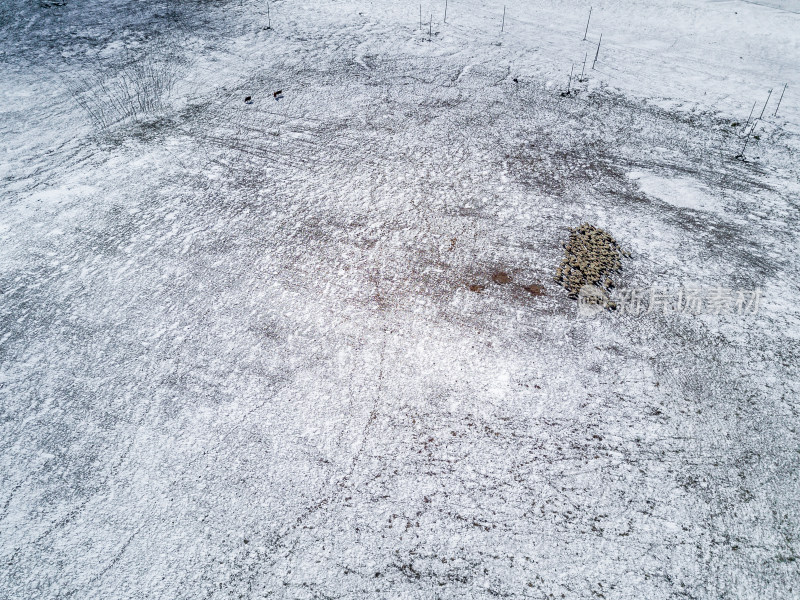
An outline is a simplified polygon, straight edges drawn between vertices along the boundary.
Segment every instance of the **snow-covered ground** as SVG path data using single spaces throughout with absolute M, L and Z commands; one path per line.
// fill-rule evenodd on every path
M 5 1 L 0 13 L 0 599 L 426 598 L 800 598 L 800 272 L 797 255 L 800 218 L 800 5 L 793 0 L 448 0 L 446 23 L 443 1 L 283 0 L 267 1 Z M 756 314 L 629 314 L 619 310 L 585 318 L 553 279 L 569 229 L 585 221 L 606 228 L 631 255 L 617 284 L 625 288 L 761 290 Z M 772 94 L 740 161 L 749 112 L 758 118 L 771 88 Z M 499 270 L 512 276 L 508 285 L 491 281 Z M 544 285 L 544 296 L 525 291 L 528 284 Z M 574 63 L 573 95 L 564 96 Z

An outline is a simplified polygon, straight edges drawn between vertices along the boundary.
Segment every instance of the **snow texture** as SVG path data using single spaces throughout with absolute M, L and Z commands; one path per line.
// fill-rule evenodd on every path
M 796 1 L 455 0 L 431 2 L 415 3 L 357 0 L 282 0 L 264 1 L 6 0 L 0 10 L 0 598 L 5 599 L 442 598 L 784 599 L 800 597 L 800 314 L 798 307 L 800 12 Z M 758 314 L 631 315 L 608 312 L 586 319 L 552 278 L 570 228 L 586 221 L 605 229 L 629 252 L 619 286 L 701 286 L 764 291 Z M 504 286 L 491 281 L 499 270 L 513 279 Z M 544 296 L 526 292 L 529 284 L 544 285 Z

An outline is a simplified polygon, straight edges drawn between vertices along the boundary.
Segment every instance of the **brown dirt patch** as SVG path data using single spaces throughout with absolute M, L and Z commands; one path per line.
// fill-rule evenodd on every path
M 545 294 L 545 290 L 543 286 L 539 284 L 531 284 L 523 287 L 525 290 L 535 296 L 541 296 Z
M 506 284 L 511 283 L 512 279 L 507 273 L 500 271 L 502 272 L 497 272 L 492 275 L 492 282 L 499 284 Z

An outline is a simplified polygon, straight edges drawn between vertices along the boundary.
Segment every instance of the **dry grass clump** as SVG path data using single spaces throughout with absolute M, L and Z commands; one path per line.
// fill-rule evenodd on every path
M 134 122 L 141 122 L 169 109 L 172 91 L 178 80 L 178 74 L 181 60 L 173 49 L 156 47 L 146 56 L 136 56 L 127 53 L 118 63 L 97 69 L 94 73 L 86 74 L 79 80 L 67 81 L 67 87 L 74 100 L 86 113 L 92 123 L 100 130 L 105 130 L 122 121 L 130 119 Z
M 608 232 L 587 223 L 585 223 L 576 228 L 570 228 L 569 240 L 565 245 L 565 257 L 556 272 L 555 280 L 568 290 L 571 297 L 576 297 L 583 285 L 592 285 L 607 291 L 611 289 L 614 285 L 611 275 L 622 270 L 621 257 L 631 257 L 626 251 L 622 250 L 616 240 Z

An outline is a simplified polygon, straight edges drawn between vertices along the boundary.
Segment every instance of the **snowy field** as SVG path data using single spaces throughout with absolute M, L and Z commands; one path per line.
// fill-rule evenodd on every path
M 5 0 L 0 12 L 0 599 L 461 599 L 465 598 L 800 599 L 800 99 L 800 2 L 793 0 L 504 0 L 473 0 L 442 1 L 274 0 L 199 0 Z M 585 222 L 607 229 L 630 254 L 616 283 L 622 288 L 761 290 L 760 306 L 750 314 L 632 314 L 618 309 L 586 318 L 553 278 L 571 228 Z

